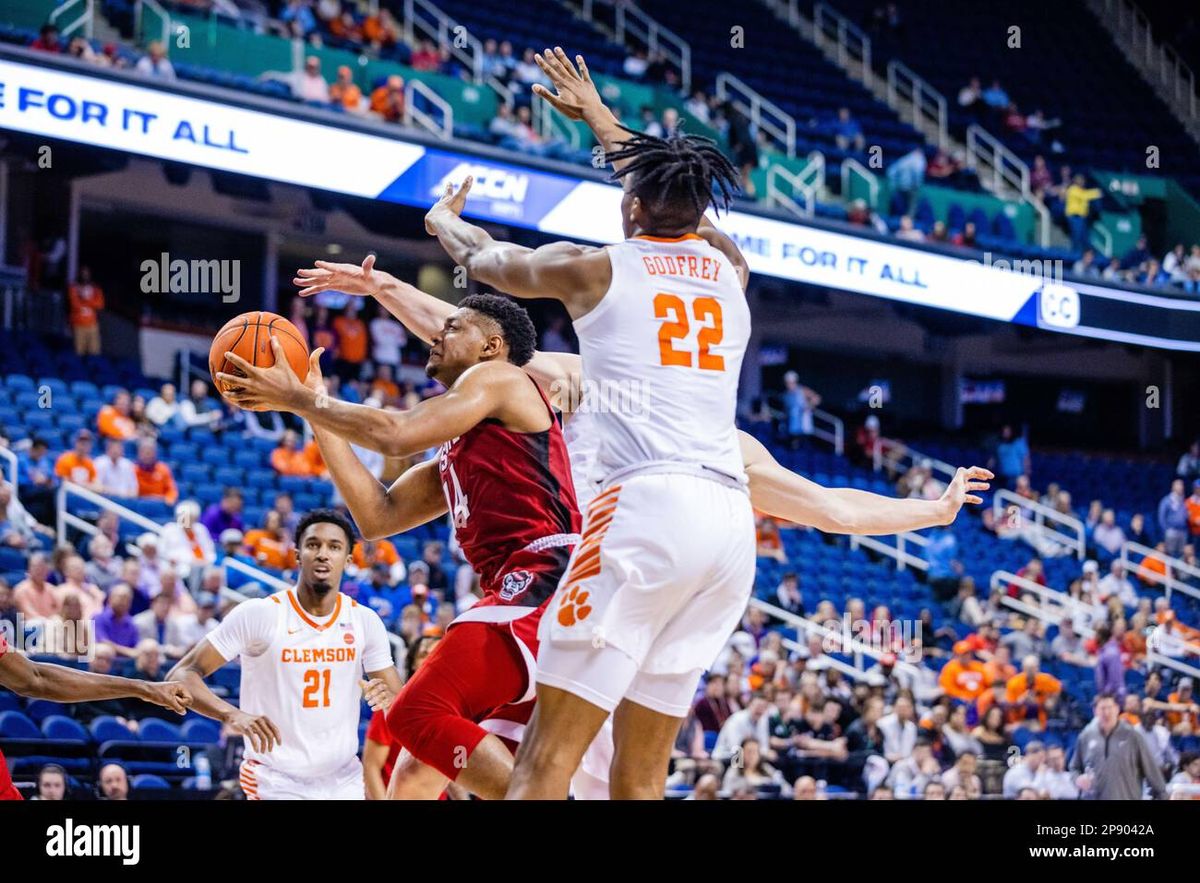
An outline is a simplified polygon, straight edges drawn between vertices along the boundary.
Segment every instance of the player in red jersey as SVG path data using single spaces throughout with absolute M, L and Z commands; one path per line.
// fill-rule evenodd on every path
M 218 375 L 217 379 L 237 389 L 227 395 L 241 407 L 290 411 L 310 421 L 328 469 L 365 538 L 378 538 L 402 532 L 451 512 L 459 545 L 479 576 L 484 598 L 452 623 L 445 637 L 399 694 L 386 715 L 390 732 L 404 747 L 388 795 L 394 798 L 437 796 L 449 780 L 484 798 L 503 798 L 512 772 L 514 757 L 504 741 L 520 734 L 532 708 L 538 624 L 547 601 L 554 595 L 581 527 L 566 448 L 556 416 L 537 384 L 521 369 L 534 354 L 535 332 L 527 313 L 514 302 L 491 294 L 465 297 L 433 338 L 426 373 L 446 386 L 448 391 L 405 412 L 389 412 L 329 399 L 321 383 L 317 351 L 312 355 L 309 379 L 301 384 L 276 346 L 276 362 L 272 368 L 256 368 L 230 353 L 227 358 L 246 376 Z M 391 456 L 406 456 L 438 446 L 438 455 L 410 469 L 387 489 L 357 459 L 348 440 Z
M 65 703 L 127 698 L 135 698 L 171 709 L 183 715 L 193 699 L 185 687 L 176 683 L 157 683 L 78 671 L 64 666 L 33 662 L 11 650 L 4 635 L 0 633 L 0 686 L 27 698 L 48 700 Z M 2 753 L 0 753 L 0 800 L 20 800 L 21 796 L 14 786 Z

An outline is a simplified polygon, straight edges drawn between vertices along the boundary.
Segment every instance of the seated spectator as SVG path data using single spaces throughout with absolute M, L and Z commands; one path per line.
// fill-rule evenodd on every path
M 178 499 L 178 490 L 170 466 L 158 459 L 157 443 L 152 439 L 143 439 L 137 444 L 138 458 L 135 468 L 138 486 L 138 497 L 144 499 L 157 499 L 174 506 Z
M 140 639 L 139 627 L 130 613 L 134 597 L 133 588 L 124 584 L 116 584 L 110 592 L 104 609 L 94 617 L 96 640 L 109 645 L 119 655 L 131 657 L 136 655 L 136 647 Z
M 722 787 L 728 792 L 734 792 L 743 787 L 758 789 L 765 785 L 778 785 L 782 793 L 790 789 L 782 774 L 763 759 L 762 748 L 753 736 L 743 739 L 738 757 L 740 762 L 731 764 L 724 777 Z
M 278 570 L 284 570 L 295 566 L 296 554 L 291 534 L 283 526 L 280 513 L 274 510 L 268 510 L 265 514 L 262 528 L 249 530 L 245 535 L 244 543 L 256 563 L 261 567 L 266 567 Z
M 172 594 L 161 591 L 151 599 L 150 608 L 132 618 L 140 639 L 134 649 L 134 657 L 138 653 L 142 644 L 147 641 L 152 641 L 158 645 L 165 644 L 169 620 L 172 614 L 173 601 Z
M 372 92 L 370 100 L 370 110 L 390 123 L 400 123 L 405 119 L 406 109 L 405 82 L 402 76 L 396 75 L 390 75 L 383 84 L 378 87 Z
M 125 443 L 119 439 L 107 439 L 105 445 L 105 455 L 94 461 L 96 477 L 95 482 L 100 492 L 108 496 L 120 498 L 129 498 L 138 496 L 138 484 L 134 463 L 125 456 Z
M 291 87 L 293 96 L 302 101 L 317 103 L 328 103 L 330 99 L 329 94 L 329 85 L 321 73 L 321 63 L 319 58 L 315 56 L 307 56 L 303 70 L 292 77 Z
M 1010 766 L 1003 779 L 1002 792 L 1005 799 L 1015 799 L 1023 788 L 1032 788 L 1041 767 L 1045 759 L 1045 747 L 1042 741 L 1035 739 L 1026 744 L 1022 758 L 1019 762 Z
M 121 801 L 128 800 L 130 785 L 128 775 L 125 769 L 117 762 L 109 762 L 100 767 L 96 784 L 96 789 L 103 800 L 116 800 Z
M 725 679 L 719 674 L 711 672 L 704 677 L 704 694 L 694 702 L 692 713 L 698 721 L 705 732 L 718 733 L 733 712 L 725 694 Z
M 984 663 L 985 684 L 992 685 L 998 682 L 1006 682 L 1017 674 L 1017 668 L 1011 663 L 1012 653 L 1009 644 L 1000 643 L 991 654 L 992 658 Z
M 734 712 L 725 722 L 720 731 L 712 753 L 713 760 L 730 761 L 738 752 L 743 750 L 743 743 L 748 738 L 755 739 L 761 750 L 769 752 L 769 718 L 767 714 L 769 703 L 761 694 L 755 694 L 747 708 Z
M 317 20 L 309 3 L 304 0 L 288 0 L 279 14 L 280 21 L 289 26 L 288 31 L 291 35 L 302 38 L 308 35 L 317 29 Z
M 765 515 L 760 515 L 757 520 L 757 557 L 767 557 L 784 564 L 788 563 L 788 559 L 782 543 L 777 522 L 772 517 Z
M 87 579 L 86 564 L 81 556 L 73 552 L 64 559 L 63 568 L 64 579 L 57 590 L 63 598 L 70 594 L 76 595 L 79 599 L 82 609 L 82 615 L 76 619 L 90 620 L 103 609 L 105 602 L 104 592 L 96 585 Z
M 159 553 L 163 560 L 174 567 L 183 579 L 189 579 L 193 570 L 202 568 L 215 562 L 215 549 L 212 536 L 200 518 L 200 507 L 194 500 L 184 500 L 175 507 L 173 521 L 165 526 L 159 538 Z
M 97 420 L 100 435 L 106 438 L 112 438 L 124 441 L 134 438 L 136 434 L 136 425 L 131 416 L 131 396 L 126 390 L 119 390 L 114 396 L 113 402 L 102 407 L 98 413 Z
M 957 101 L 960 107 L 968 111 L 977 112 L 979 107 L 983 105 L 983 92 L 979 77 L 973 77 L 959 90 Z
M 170 383 L 164 383 L 160 388 L 159 395 L 153 397 L 147 405 L 146 414 L 148 419 L 156 426 L 161 428 L 170 425 L 183 425 L 179 417 L 180 404 L 177 399 L 175 386 Z
M 387 569 L 390 578 L 393 583 L 403 581 L 406 577 L 406 569 L 393 543 L 386 539 L 374 540 L 364 540 L 360 539 L 355 542 L 351 556 L 352 563 L 359 571 L 364 571 L 378 564 L 383 564 Z
M 216 618 L 217 600 L 211 592 L 202 592 L 196 600 L 197 612 L 182 614 L 169 618 L 167 625 L 167 645 L 183 655 L 211 633 L 219 625 Z M 213 572 L 220 574 L 219 569 L 213 568 Z
M 953 177 L 959 170 L 958 166 L 952 157 L 943 150 L 939 149 L 927 164 L 925 172 L 926 177 L 936 180 L 943 180 Z
M 78 484 L 92 490 L 99 490 L 96 467 L 91 455 L 94 437 L 91 431 L 84 427 L 75 432 L 73 449 L 60 455 L 55 464 L 55 474 L 64 480 Z
M 900 219 L 899 227 L 894 235 L 898 238 L 906 241 L 917 242 L 923 242 L 925 239 L 925 234 L 914 226 L 912 218 L 907 215 L 903 215 Z
M 1058 634 L 1051 643 L 1050 650 L 1051 657 L 1066 663 L 1079 666 L 1089 666 L 1094 663 L 1085 649 L 1083 640 L 1076 631 L 1072 620 L 1068 617 L 1064 617 L 1059 624 L 1059 630 Z
M 1035 556 L 1017 571 L 1017 576 L 1043 587 L 1047 586 L 1042 559 Z M 1010 582 L 1006 590 L 1009 597 L 1016 598 L 1020 596 L 1023 590 L 1017 582 Z
M 36 521 L 19 500 L 14 497 L 11 483 L 0 478 L 0 544 L 11 548 L 30 550 L 44 547 L 56 535 L 53 529 Z
M 1008 131 L 1015 133 L 1024 133 L 1027 128 L 1027 123 L 1025 115 L 1020 112 L 1018 105 L 1014 102 L 1010 102 L 1003 116 L 1003 124 Z
M 835 136 L 835 143 L 840 150 L 849 151 L 853 145 L 855 151 L 860 153 L 865 150 L 865 137 L 861 126 L 847 107 L 840 107 L 837 114 L 837 119 L 832 128 Z
M 879 719 L 878 726 L 883 736 L 884 757 L 890 763 L 895 764 L 914 755 L 918 740 L 918 727 L 915 717 L 915 710 L 911 694 L 903 691 L 896 696 L 891 712 Z
M 971 732 L 972 737 L 981 745 L 983 757 L 990 760 L 999 760 L 1006 761 L 1008 757 L 1008 749 L 1011 743 L 1005 729 L 1006 710 L 1002 704 L 993 704 L 986 710 L 979 713 L 979 723 Z M 1006 685 L 1000 683 L 998 692 L 1003 696 L 1006 691 Z
M 965 641 L 960 641 L 954 645 L 954 657 L 944 666 L 939 674 L 939 683 L 946 695 L 965 702 L 974 702 L 986 689 L 987 681 L 983 664 L 976 660 L 970 644 Z
M 13 592 L 13 600 L 19 612 L 29 619 L 39 619 L 52 617 L 59 612 L 61 605 L 60 597 L 55 588 L 48 580 L 51 568 L 49 558 L 45 553 L 35 552 L 28 559 L 26 577 L 15 586 Z
M 1062 691 L 1062 683 L 1056 678 L 1040 670 L 1040 658 L 1035 654 L 1030 654 L 1022 659 L 1022 671 L 1008 680 L 1006 686 L 1006 699 L 1009 722 L 1040 731 L 1045 729 L 1048 711 L 1052 709 Z
M 235 487 L 226 487 L 219 502 L 210 504 L 204 511 L 200 518 L 200 522 L 207 530 L 210 537 L 220 537 L 224 531 L 231 529 L 243 531 L 245 526 L 242 517 L 244 502 L 242 491 Z
M 623 73 L 630 79 L 637 81 L 641 80 L 645 76 L 648 66 L 648 60 L 645 52 L 638 50 L 627 55 L 622 66 Z
M 1066 754 L 1062 745 L 1052 744 L 1046 747 L 1044 762 L 1035 774 L 1032 787 L 1041 795 L 1053 800 L 1073 800 L 1078 798 L 1079 790 L 1075 782 L 1075 776 L 1066 767 Z
M 972 248 L 976 247 L 976 226 L 972 221 L 967 221 L 964 226 L 962 231 L 953 235 L 951 239 L 953 245 Z
M 223 415 L 220 405 L 210 396 L 208 384 L 204 380 L 197 379 L 192 381 L 189 392 L 189 397 L 180 403 L 180 418 L 186 427 L 206 426 L 214 430 L 219 430 Z
M 1001 85 L 998 79 L 994 79 L 990 87 L 983 92 L 981 97 L 986 105 L 994 110 L 1002 110 L 1010 105 L 1009 95 Z
M 135 70 L 139 73 L 159 80 L 172 81 L 176 80 L 176 74 L 172 64 L 167 58 L 166 48 L 161 41 L 153 41 L 147 46 L 148 53 L 139 60 L 135 66 Z
M 1037 155 L 1030 170 L 1030 188 L 1039 198 L 1043 198 L 1053 186 L 1053 176 L 1050 172 L 1043 156 Z
M 43 438 L 33 437 L 29 449 L 18 454 L 18 492 L 21 499 L 38 521 L 44 523 L 56 523 L 56 493 L 60 481 L 55 472 L 55 460 L 51 457 L 47 443 Z
M 1117 597 L 1125 607 L 1135 607 L 1138 603 L 1138 596 L 1131 581 L 1127 578 L 1124 563 L 1119 559 L 1114 559 L 1110 565 L 1110 572 L 1097 584 L 1098 600 L 1105 603 L 1111 597 Z
M 89 657 L 89 628 L 90 617 L 84 615 L 84 601 L 80 593 L 71 588 L 61 592 L 61 605 L 59 613 L 45 622 L 43 636 L 45 651 L 61 658 L 74 658 L 82 660 Z
M 1072 269 L 1075 274 L 1081 276 L 1099 276 L 1100 272 L 1096 262 L 1096 255 L 1094 249 L 1086 248 L 1078 261 L 1075 262 Z
M 1143 557 L 1138 567 L 1138 579 L 1149 587 L 1160 586 L 1165 583 L 1169 570 L 1165 560 L 1167 556 L 1165 543 L 1161 542 L 1154 547 L 1156 552 Z
M 329 98 L 332 103 L 340 105 L 347 111 L 355 113 L 359 112 L 363 104 L 363 94 L 358 85 L 354 82 L 352 69 L 347 65 L 341 65 L 338 69 L 335 81 L 329 88 Z
M 58 28 L 53 23 L 48 23 L 41 26 L 38 37 L 29 45 L 31 50 L 59 54 L 63 52 Z
M 1176 476 L 1186 481 L 1193 481 L 1200 478 L 1200 441 L 1194 441 L 1185 453 L 1181 455 L 1176 468 Z
M 776 592 L 776 602 L 779 607 L 796 616 L 803 616 L 803 600 L 799 584 L 799 578 L 796 572 L 790 571 L 784 573 Z
M 299 448 L 299 435 L 293 430 L 286 430 L 280 442 L 280 446 L 273 451 L 270 458 L 271 465 L 280 475 L 308 477 L 312 475 L 311 463 L 304 451 Z
M 416 49 L 411 55 L 409 66 L 418 71 L 435 72 L 439 69 L 441 62 L 440 55 L 432 40 L 426 39 L 420 41 Z

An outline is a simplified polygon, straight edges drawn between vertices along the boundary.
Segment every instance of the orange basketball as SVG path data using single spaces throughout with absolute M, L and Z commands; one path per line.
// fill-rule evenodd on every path
M 225 359 L 225 352 L 232 352 L 257 367 L 271 367 L 274 363 L 274 353 L 269 342 L 273 335 L 279 340 L 291 369 L 303 381 L 307 376 L 309 368 L 309 352 L 303 337 L 294 325 L 287 319 L 274 313 L 255 311 L 242 314 L 231 320 L 217 332 L 210 347 L 209 367 L 216 389 L 222 394 L 226 391 L 216 379 L 216 373 L 238 374 L 240 370 Z

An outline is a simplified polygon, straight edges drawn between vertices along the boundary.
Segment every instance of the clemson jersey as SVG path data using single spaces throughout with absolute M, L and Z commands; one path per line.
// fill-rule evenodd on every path
M 302 608 L 294 588 L 264 598 L 249 600 L 237 605 L 207 639 L 225 660 L 242 659 L 240 710 L 255 715 L 265 715 L 280 730 L 281 740 L 269 753 L 256 752 L 248 738 L 245 742 L 245 758 L 299 778 L 310 779 L 335 773 L 357 756 L 361 695 L 360 680 L 365 673 L 384 670 L 394 665 L 385 625 L 375 612 L 339 592 L 332 613 L 320 621 Z
M 686 464 L 742 479 L 744 472 L 735 426 L 738 381 L 751 327 L 750 312 L 737 271 L 727 257 L 694 233 L 677 238 L 635 237 L 607 247 L 612 269 L 611 286 L 593 310 L 574 321 L 582 358 L 582 394 L 589 411 L 588 430 L 595 433 L 598 445 L 590 479 L 601 485 L 619 471 L 635 471 L 646 465 Z

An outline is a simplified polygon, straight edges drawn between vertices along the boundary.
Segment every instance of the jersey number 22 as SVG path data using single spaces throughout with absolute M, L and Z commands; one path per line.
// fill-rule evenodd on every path
M 696 335 L 696 351 L 695 356 L 691 349 L 677 349 L 674 342 L 689 337 L 690 326 L 687 306 L 681 297 L 667 293 L 658 293 L 654 300 L 655 318 L 663 320 L 658 333 L 661 365 L 668 366 L 695 367 L 702 370 L 725 371 L 724 356 L 710 352 L 712 346 L 719 345 L 723 338 L 723 317 L 719 301 L 712 297 L 698 297 L 693 300 L 691 314 L 700 327 Z

